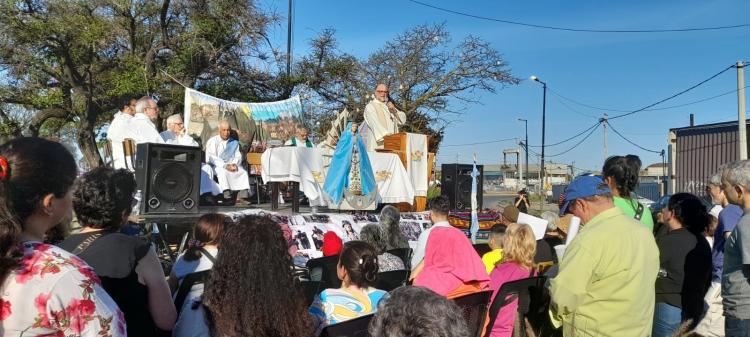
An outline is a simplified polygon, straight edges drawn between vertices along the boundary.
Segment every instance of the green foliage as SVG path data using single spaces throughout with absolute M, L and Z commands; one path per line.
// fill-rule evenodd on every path
M 32 134 L 49 135 L 72 132 L 89 165 L 95 166 L 102 162 L 96 149 L 95 130 L 110 120 L 124 98 L 137 98 L 153 92 L 161 97 L 162 113 L 166 114 L 181 110 L 183 88 L 165 73 L 169 73 L 182 83 L 200 90 L 205 88 L 227 97 L 251 97 L 255 100 L 274 98 L 292 89 L 279 87 L 277 74 L 256 71 L 249 63 L 258 61 L 273 64 L 275 59 L 262 60 L 270 47 L 264 46 L 266 28 L 275 18 L 259 11 L 252 1 L 228 0 L 159 1 L 155 0 L 123 1 L 119 0 L 2 0 L 0 4 L 0 26 L 0 64 L 6 67 L 7 81 L 0 84 L 0 103 L 20 106 L 34 114 L 27 126 Z M 0 133 L 15 130 L 10 118 L 0 115 Z

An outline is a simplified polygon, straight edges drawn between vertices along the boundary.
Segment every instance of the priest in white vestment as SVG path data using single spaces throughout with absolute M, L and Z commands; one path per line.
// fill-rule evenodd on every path
M 308 130 L 305 128 L 300 128 L 296 130 L 296 134 L 286 141 L 284 145 L 287 146 L 303 147 L 312 148 L 314 147 L 312 142 L 308 138 Z
M 135 113 L 136 99 L 128 99 L 122 103 L 121 110 L 116 113 L 107 131 L 107 140 L 110 142 L 112 150 L 112 166 L 116 169 L 122 169 L 127 168 L 126 163 L 126 159 L 123 147 L 123 141 L 127 136 L 129 123 Z
M 385 136 L 399 132 L 399 126 L 403 125 L 406 121 L 406 116 L 404 112 L 398 110 L 393 103 L 389 99 L 388 92 L 388 87 L 384 84 L 377 84 L 375 92 L 375 99 L 369 102 L 366 107 L 364 113 L 364 127 L 367 130 L 361 134 L 366 137 L 365 142 L 367 146 L 367 151 L 373 151 L 376 149 L 383 148 L 383 142 Z
M 158 109 L 156 101 L 149 97 L 142 97 L 136 104 L 134 117 L 129 122 L 127 138 L 133 138 L 136 144 L 147 143 L 164 143 L 164 142 L 154 123 L 158 117 Z
M 226 197 L 229 192 L 247 190 L 250 188 L 248 174 L 241 166 L 242 159 L 239 148 L 239 141 L 231 136 L 232 129 L 227 121 L 224 120 L 219 123 L 219 135 L 213 136 L 207 141 L 205 149 L 207 162 L 213 169 L 218 180 L 220 189 L 223 191 Z
M 199 145 L 194 139 L 186 134 L 182 117 L 178 114 L 175 114 L 167 118 L 167 130 L 160 134 L 165 143 L 169 144 L 185 146 L 191 146 L 198 147 Z M 223 192 L 214 180 L 213 170 L 210 165 L 204 163 L 201 167 L 200 192 L 201 195 L 208 193 L 214 195 L 218 195 Z

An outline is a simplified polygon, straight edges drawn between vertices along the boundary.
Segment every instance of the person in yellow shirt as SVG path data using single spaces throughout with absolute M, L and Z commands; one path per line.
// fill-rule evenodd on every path
M 489 236 L 489 245 L 492 250 L 486 253 L 482 256 L 482 261 L 486 268 L 488 274 L 490 274 L 497 264 L 502 261 L 503 253 L 502 244 L 503 238 L 505 234 L 506 226 L 502 224 L 497 224 L 492 227 Z
M 567 247 L 563 258 L 560 262 L 559 273 L 550 283 L 551 302 L 550 310 L 554 321 L 562 321 L 563 336 L 588 337 L 650 336 L 652 329 L 655 301 L 655 283 L 660 264 L 658 247 L 650 230 L 615 206 L 610 189 L 600 177 L 585 176 L 575 179 L 567 188 L 561 214 L 569 212 L 578 217 L 585 226 Z

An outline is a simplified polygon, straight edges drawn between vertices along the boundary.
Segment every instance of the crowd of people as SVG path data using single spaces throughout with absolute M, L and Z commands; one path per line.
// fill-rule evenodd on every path
M 187 246 L 166 276 L 151 245 L 122 231 L 132 210 L 137 186 L 130 170 L 99 167 L 79 176 L 73 156 L 60 144 L 43 138 L 16 138 L 0 146 L 0 331 L 7 336 L 162 336 L 315 336 L 327 326 L 374 313 L 368 329 L 372 336 L 468 336 L 470 328 L 453 298 L 490 290 L 494 299 L 504 284 L 540 275 L 548 276 L 549 316 L 553 325 L 561 327 L 563 336 L 669 336 L 687 331 L 696 336 L 750 336 L 750 276 L 746 267 L 750 260 L 750 218 L 742 213 L 750 207 L 750 160 L 725 164 L 707 183 L 711 206 L 693 194 L 676 193 L 655 217 L 633 197 L 641 162 L 636 156 L 615 156 L 604 162 L 603 177 L 579 176 L 569 185 L 561 199 L 560 212 L 544 239 L 537 240 L 531 226 L 518 223 L 518 208 L 504 211 L 504 223 L 491 228 L 488 252 L 481 257 L 463 232 L 447 223 L 451 203 L 444 196 L 435 197 L 428 204 L 433 225 L 420 234 L 411 259 L 403 260 L 387 251 L 411 247 L 399 228 L 399 212 L 394 206 L 383 207 L 379 222 L 363 226 L 356 239 L 344 241 L 331 231 L 323 236 L 322 252 L 337 259 L 335 272 L 342 286 L 320 290 L 309 304 L 304 296 L 298 275 L 294 273 L 293 231 L 268 216 L 244 216 L 234 221 L 221 214 L 203 214 L 193 227 Z M 491 337 L 511 336 L 516 324 L 517 299 L 502 307 L 488 330 Z M 566 235 L 565 219 L 574 216 L 581 220 L 582 228 L 560 256 L 552 256 L 547 239 Z M 388 292 L 376 287 L 380 273 L 408 269 L 411 284 Z M 74 214 L 82 228 L 62 238 L 52 234 Z M 205 283 L 186 283 L 200 273 L 205 276 Z M 542 268 L 550 259 L 559 262 L 555 268 Z M 178 294 L 187 284 L 187 293 Z

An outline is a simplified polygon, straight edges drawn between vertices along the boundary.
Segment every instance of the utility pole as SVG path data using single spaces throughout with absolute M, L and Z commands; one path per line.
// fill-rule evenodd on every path
M 746 123 L 745 110 L 744 69 L 743 71 L 744 65 L 742 61 L 738 61 L 736 65 L 737 73 L 737 83 L 738 107 L 739 147 L 739 160 L 747 160 L 747 136 Z
M 528 137 L 528 120 L 519 118 L 518 120 L 524 122 L 525 124 L 525 139 L 524 143 L 525 155 L 525 187 L 528 188 L 529 186 L 529 158 Z
M 603 161 L 605 161 L 608 157 L 608 152 L 607 121 L 607 114 L 605 113 L 603 118 L 599 118 L 601 119 L 599 120 L 603 127 L 603 152 L 604 156 Z
M 290 80 L 291 76 L 291 71 L 292 53 L 291 48 L 292 50 L 292 18 L 293 4 L 293 0 L 288 0 L 288 21 L 287 44 L 287 63 L 286 68 L 287 76 Z

